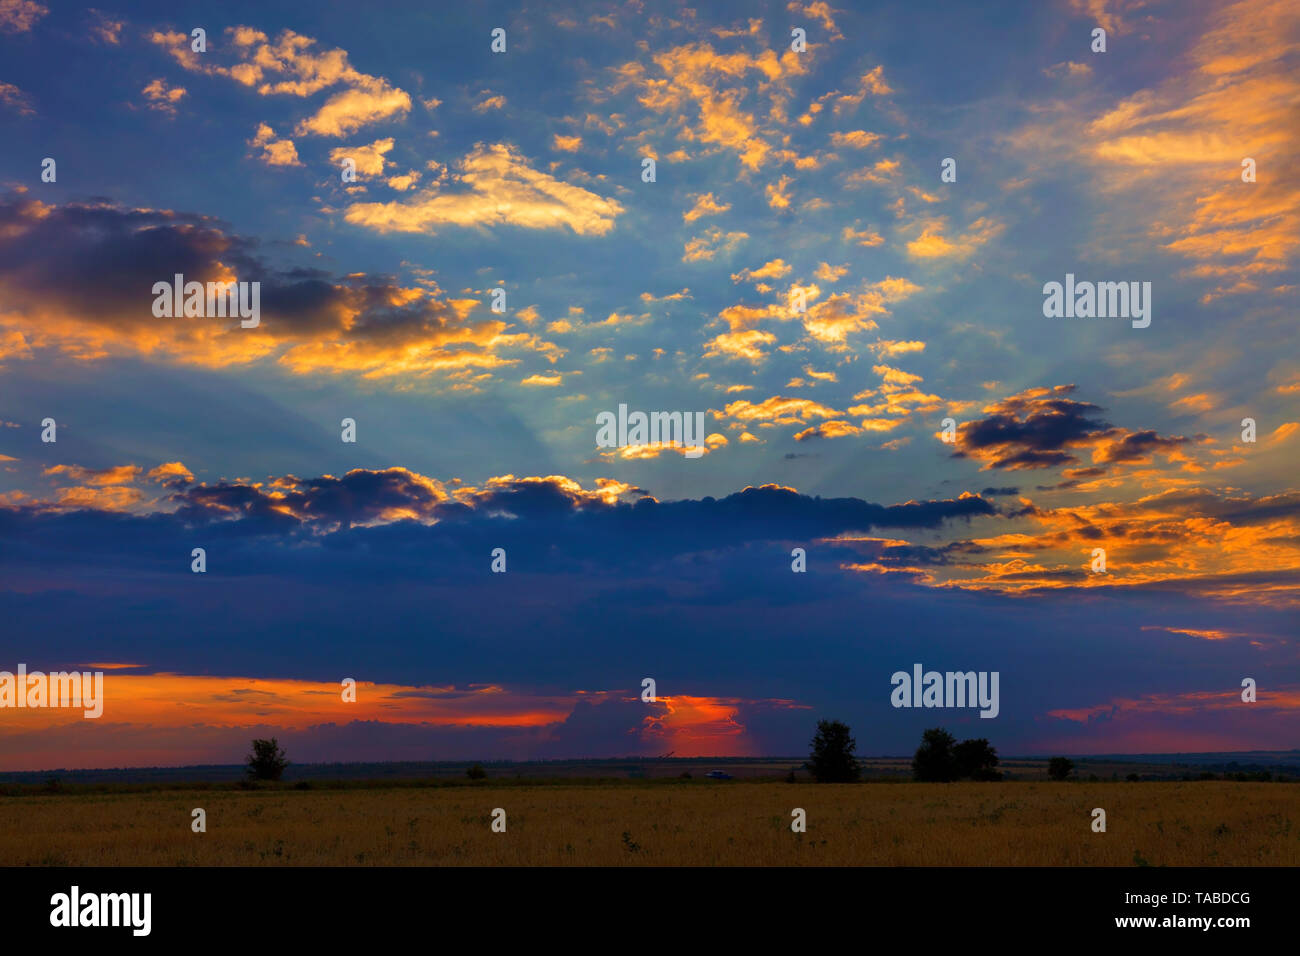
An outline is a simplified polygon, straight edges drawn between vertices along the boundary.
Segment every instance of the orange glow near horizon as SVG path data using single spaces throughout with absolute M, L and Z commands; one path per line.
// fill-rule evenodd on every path
M 267 727 L 286 732 L 359 722 L 451 728 L 537 729 L 541 741 L 552 739 L 580 702 L 603 704 L 620 702 L 652 710 L 627 736 L 626 754 L 652 755 L 672 750 L 679 756 L 753 756 L 757 751 L 737 713 L 746 700 L 679 695 L 644 705 L 631 692 L 582 690 L 560 695 L 535 695 L 490 684 L 458 686 L 414 686 L 356 681 L 355 702 L 343 701 L 343 683 L 166 673 L 130 674 L 121 670 L 138 665 L 104 663 L 95 666 L 103 673 L 103 717 L 86 720 L 83 708 L 6 708 L 0 711 L 0 740 L 19 744 L 19 738 L 48 731 L 73 732 L 91 742 L 98 727 L 130 730 L 173 742 L 179 730 L 208 731 Z M 799 707 L 791 701 L 763 701 L 770 706 Z M 116 759 L 110 753 L 101 752 L 104 766 Z M 0 765 L 12 763 L 6 755 L 0 755 Z M 128 762 L 136 753 L 123 753 Z

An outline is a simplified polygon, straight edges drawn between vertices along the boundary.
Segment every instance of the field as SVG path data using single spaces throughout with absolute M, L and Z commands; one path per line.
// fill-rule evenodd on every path
M 502 784 L 488 779 L 477 783 L 311 789 L 107 789 L 0 796 L 0 865 L 835 865 L 1296 866 L 1300 860 L 1300 789 L 1290 784 L 1218 781 L 1057 783 L 1039 782 L 823 785 L 773 782 L 666 780 Z M 807 833 L 791 832 L 791 811 L 798 806 L 807 812 Z M 1107 833 L 1091 832 L 1092 809 L 1106 810 Z M 191 811 L 205 809 L 207 832 L 191 832 Z M 506 810 L 506 833 L 491 832 L 492 810 Z

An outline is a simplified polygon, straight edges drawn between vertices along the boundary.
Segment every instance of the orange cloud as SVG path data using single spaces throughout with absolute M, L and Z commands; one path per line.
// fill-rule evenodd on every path
M 606 235 L 613 227 L 616 217 L 624 211 L 621 204 L 531 168 L 514 146 L 501 144 L 477 147 L 459 163 L 459 180 L 469 190 L 449 193 L 436 188 L 423 191 L 410 200 L 385 203 L 356 203 L 347 208 L 345 220 L 381 233 L 400 232 L 430 233 L 438 225 L 473 227 L 507 224 L 533 229 L 568 228 L 578 235 Z
M 731 204 L 720 204 L 711 191 L 691 197 L 693 201 L 692 207 L 683 214 L 683 221 L 689 223 L 695 221 L 707 215 L 715 215 L 731 210 Z

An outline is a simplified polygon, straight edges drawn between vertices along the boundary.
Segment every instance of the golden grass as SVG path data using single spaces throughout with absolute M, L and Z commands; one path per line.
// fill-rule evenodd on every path
M 1153 865 L 1300 865 L 1300 788 L 1284 784 L 1219 782 L 1056 784 L 1052 783 L 831 785 L 758 783 L 580 786 L 494 786 L 490 780 L 483 785 L 425 789 L 200 791 L 0 797 L 0 863 L 8 865 L 921 865 L 1018 865 L 1127 866 L 1143 860 Z M 497 806 L 507 811 L 507 833 L 490 832 L 490 813 Z M 807 834 L 790 832 L 793 807 L 807 810 Z M 1108 833 L 1091 832 L 1092 808 L 1106 809 Z M 207 809 L 207 833 L 191 832 L 193 807 Z

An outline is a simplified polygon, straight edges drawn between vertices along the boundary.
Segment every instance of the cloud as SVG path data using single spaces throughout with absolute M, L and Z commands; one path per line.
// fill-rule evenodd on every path
M 475 112 L 483 113 L 492 110 L 500 110 L 505 108 L 506 104 L 506 99 L 503 95 L 497 94 L 492 94 L 491 91 L 485 90 L 479 94 L 480 98 L 472 107 Z
M 298 135 L 309 134 L 332 137 L 342 137 L 381 120 L 409 111 L 410 101 L 409 95 L 399 89 L 390 88 L 382 81 L 378 81 L 375 89 L 351 89 L 340 92 L 331 97 L 315 115 L 300 122 L 294 130 Z
M 305 98 L 335 86 L 344 87 L 331 95 L 315 114 L 303 119 L 295 126 L 294 135 L 346 136 L 372 123 L 405 115 L 411 108 L 410 96 L 384 79 L 357 70 L 350 64 L 347 53 L 341 49 L 318 50 L 314 39 L 285 29 L 272 43 L 263 32 L 245 25 L 227 28 L 228 42 L 219 49 L 233 53 L 237 62 L 229 66 L 210 62 L 190 50 L 190 39 L 185 33 L 156 31 L 148 38 L 171 54 L 187 70 L 210 75 L 225 76 L 264 95 L 289 95 Z
M 810 305 L 801 317 L 804 328 L 810 337 L 830 348 L 840 350 L 847 349 L 847 338 L 852 334 L 877 329 L 876 317 L 890 314 L 889 306 L 895 302 L 904 300 L 922 289 L 906 278 L 888 276 L 884 279 L 866 286 L 861 293 L 838 293 Z
M 693 222 L 707 215 L 713 215 L 722 213 L 731 209 L 731 204 L 719 204 L 711 191 L 690 197 L 694 203 L 691 208 L 683 213 L 683 220 L 688 223 Z
M 951 240 L 945 237 L 946 222 L 943 218 L 918 221 L 912 228 L 920 230 L 920 234 L 906 244 L 907 254 L 913 258 L 922 259 L 942 258 L 960 260 L 967 258 L 981 247 L 1004 231 L 1004 224 L 985 217 L 972 222 L 967 231 L 959 237 Z
M 520 384 L 524 386 L 531 386 L 554 387 L 562 385 L 563 381 L 563 376 L 557 372 L 542 374 L 534 374 L 523 379 Z
M 982 409 L 987 417 L 959 425 L 955 457 L 970 457 L 983 462 L 983 469 L 1034 470 L 1081 463 L 1075 452 L 1091 449 L 1094 466 L 1147 462 L 1155 450 L 1174 457 L 1192 440 L 1180 436 L 1162 437 L 1152 430 L 1133 432 L 1118 428 L 1098 418 L 1100 407 L 1068 397 L 1076 390 L 1073 384 L 1028 389 Z M 1109 469 L 1098 467 L 1087 474 L 1104 475 Z
M 883 78 L 883 65 L 878 65 L 871 70 L 861 76 L 856 89 L 853 93 L 836 95 L 833 109 L 836 114 L 854 109 L 864 101 L 867 96 L 882 97 L 891 95 L 894 91 Z
M 1130 16 L 1148 5 L 1149 0 L 1070 0 L 1070 5 L 1077 14 L 1087 17 L 1102 27 L 1110 34 L 1122 34 L 1130 32 L 1133 28 Z
M 151 470 L 146 475 L 151 481 L 170 487 L 181 488 L 194 481 L 194 475 L 181 461 L 162 463 Z
M 1181 50 L 1160 79 L 1099 110 L 1085 94 L 1044 107 L 1033 122 L 1009 138 L 1015 149 L 1029 149 L 1052 162 L 1074 162 L 1086 168 L 1099 192 L 1128 199 L 1135 215 L 1098 221 L 1109 229 L 1108 246 L 1157 243 L 1189 262 L 1187 274 L 1213 283 L 1202 302 L 1255 291 L 1278 282 L 1300 251 L 1300 162 L 1295 153 L 1296 103 L 1300 98 L 1300 82 L 1293 62 L 1299 50 L 1300 11 L 1287 0 L 1240 0 L 1209 6 L 1195 25 L 1191 46 Z M 1110 31 L 1127 32 L 1134 27 L 1128 16 L 1143 5 L 1087 0 L 1087 10 Z M 1258 172 L 1254 184 L 1241 181 L 1242 162 L 1254 159 Z M 1074 0 L 1081 11 L 1085 0 Z
M 791 273 L 793 267 L 783 259 L 776 258 L 755 269 L 743 269 L 739 272 L 731 274 L 731 280 L 735 283 L 746 281 L 783 278 Z
M 141 91 L 145 97 L 149 108 L 172 116 L 176 115 L 175 104 L 186 95 L 186 90 L 182 87 L 170 87 L 163 79 L 155 79 L 148 84 Z
M 138 466 L 130 465 L 94 470 L 72 465 L 56 465 L 44 469 L 43 474 L 61 476 L 65 475 L 75 481 L 85 482 L 97 486 L 104 486 L 126 484 L 135 481 L 140 471 Z
M 749 238 L 747 233 L 740 231 L 725 232 L 715 227 L 710 227 L 704 234 L 688 240 L 684 247 L 682 262 L 710 261 L 720 254 L 729 255 L 743 241 Z
M 1092 67 L 1085 63 L 1070 61 L 1054 64 L 1054 65 L 1043 70 L 1043 74 L 1051 78 L 1081 79 L 1092 75 Z
M 765 347 L 776 343 L 776 336 L 771 333 L 755 329 L 723 333 L 708 341 L 704 353 L 705 357 L 725 357 L 733 359 L 741 359 L 756 363 L 766 357 Z
M 269 166 L 302 166 L 294 142 L 288 139 L 276 139 L 274 131 L 269 125 L 263 123 L 258 126 L 256 134 L 248 143 L 250 147 L 261 148 L 262 152 L 259 158 Z
M 484 535 L 498 534 L 503 522 L 519 522 L 539 536 L 536 546 L 546 549 L 564 540 L 604 534 L 621 527 L 629 540 L 613 548 L 683 554 L 712 542 L 781 541 L 806 534 L 833 534 L 876 527 L 935 528 L 952 519 L 996 515 L 991 503 L 978 496 L 884 506 L 850 498 L 814 498 L 777 484 L 746 488 L 723 498 L 660 502 L 636 487 L 602 478 L 590 489 L 565 476 L 493 476 L 479 487 L 440 480 L 395 465 L 381 470 L 353 469 L 342 475 L 303 479 L 290 474 L 254 484 L 243 480 L 193 484 L 175 488 L 164 500 L 169 510 L 141 514 L 132 520 L 158 525 L 151 534 L 219 527 L 246 537 L 292 538 L 325 544 L 328 535 L 351 529 L 407 533 L 413 521 L 460 550 L 479 548 Z M 9 510 L 28 521 L 58 527 L 61 519 L 36 504 Z M 85 474 L 117 478 L 128 470 L 134 480 L 142 470 L 134 465 Z M 727 444 L 725 437 L 714 433 L 706 442 L 711 449 Z M 669 529 L 686 536 L 671 543 L 663 534 Z M 630 554 L 618 562 L 637 560 Z
M 813 18 L 828 32 L 834 34 L 838 33 L 832 14 L 842 11 L 834 11 L 825 0 L 817 0 L 813 2 L 804 4 L 794 0 L 787 4 L 787 11 Z M 840 39 L 838 35 L 831 39 Z
M 404 192 L 410 189 L 420 181 L 422 174 L 416 170 L 408 170 L 407 173 L 390 177 L 386 180 L 388 186 L 397 191 Z
M 937 574 L 947 586 L 1024 594 L 1062 588 L 1110 589 L 1141 588 L 1152 593 L 1171 591 L 1237 604 L 1291 608 L 1300 606 L 1300 495 L 1295 492 L 1259 497 L 1231 491 L 1194 488 L 1166 491 L 1125 503 L 1101 502 L 1054 508 L 1028 506 L 1014 516 L 1032 522 L 1033 528 L 957 544 L 951 552 L 971 558 Z M 1091 573 L 1089 563 L 1095 547 L 1106 550 L 1107 573 Z
M 782 114 L 791 95 L 790 80 L 808 72 L 801 55 L 787 49 L 779 54 L 770 48 L 751 54 L 745 52 L 719 53 L 708 42 L 668 48 L 652 55 L 652 67 L 634 60 L 614 69 L 615 79 L 608 90 L 611 96 L 631 86 L 638 90 L 637 103 L 652 112 L 670 117 L 669 123 L 680 141 L 702 144 L 707 152 L 727 151 L 735 155 L 746 169 L 755 170 L 773 158 L 777 131 L 763 128 L 758 109 Z M 767 100 L 761 106 L 756 100 Z
M 765 188 L 767 198 L 769 206 L 774 209 L 788 209 L 790 205 L 790 195 L 788 189 L 792 181 L 791 177 L 783 175 L 774 183 L 769 183 Z
M 795 433 L 794 440 L 801 442 L 819 438 L 832 438 L 856 435 L 861 433 L 862 429 L 846 421 L 840 420 L 830 420 Z
M 97 42 L 113 46 L 120 45 L 121 31 L 125 25 L 125 21 L 111 18 L 102 12 L 91 8 L 88 12 L 90 16 L 89 30 L 92 38 Z
M 1075 389 L 1075 385 L 1063 385 L 1050 388 L 1033 388 L 983 408 L 988 417 L 959 426 L 957 435 L 958 457 L 972 457 L 984 462 L 984 469 L 995 468 L 1010 470 L 1039 469 L 1079 462 L 1070 449 L 1092 445 L 1100 438 L 1115 435 L 1117 430 L 1107 423 L 1092 417 L 1102 411 L 1098 406 L 1068 398 Z
M 330 150 L 330 162 L 339 168 L 346 159 L 352 159 L 355 164 L 357 173 L 366 176 L 382 176 L 386 163 L 385 155 L 393 148 L 395 141 L 391 136 L 363 146 L 340 147 Z
M 469 319 L 479 302 L 473 299 L 449 299 L 425 287 L 404 287 L 387 278 L 358 273 L 339 279 L 320 271 L 298 270 L 280 274 L 256 254 L 254 242 L 226 233 L 212 219 L 164 210 L 126 209 L 102 203 L 50 205 L 15 194 L 0 200 L 0 291 L 8 307 L 0 317 L 0 343 L 7 333 L 18 332 L 29 349 L 54 348 L 83 361 L 118 355 L 140 355 L 179 363 L 218 367 L 269 360 L 291 374 L 350 373 L 377 379 L 419 378 L 469 368 L 490 369 L 519 362 L 503 353 L 535 350 L 555 360 L 562 350 L 531 334 L 511 332 L 508 323 L 497 318 Z M 191 281 L 261 281 L 261 323 L 256 330 L 241 329 L 237 320 L 210 318 L 158 319 L 152 315 L 152 284 L 180 273 Z
M 0 104 L 16 111 L 20 115 L 29 116 L 36 115 L 36 111 L 29 97 L 15 85 L 0 81 Z
M 842 238 L 847 242 L 852 241 L 862 246 L 871 247 L 877 246 L 883 244 L 884 240 L 882 236 L 875 232 L 870 230 L 858 231 L 851 227 L 847 226 L 843 229 Z
M 831 133 L 831 141 L 833 146 L 841 148 L 866 149 L 875 145 L 882 139 L 881 135 L 863 130 L 852 130 L 843 132 L 835 131 Z
M 1192 637 L 1205 640 L 1226 640 L 1231 638 L 1245 636 L 1239 633 L 1222 630 L 1212 629 L 1207 630 L 1161 626 L 1142 626 L 1142 630 L 1155 630 Z
M 32 0 L 0 0 L 0 33 L 16 34 L 30 31 L 39 20 L 49 12 L 48 7 Z
M 505 224 L 531 229 L 555 229 L 567 227 L 579 236 L 606 235 L 624 209 L 621 204 L 531 168 L 520 153 L 511 145 L 479 145 L 458 164 L 457 182 L 467 189 L 450 193 L 431 188 L 421 191 L 409 200 L 384 203 L 355 203 L 347 208 L 345 220 L 380 233 L 401 232 L 431 233 L 438 226 L 480 227 Z
M 756 404 L 747 400 L 738 400 L 728 404 L 721 413 L 714 413 L 719 418 L 730 418 L 740 422 L 757 422 L 769 424 L 802 424 L 812 418 L 832 419 L 844 413 L 809 399 L 773 396 Z

